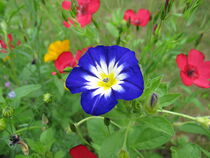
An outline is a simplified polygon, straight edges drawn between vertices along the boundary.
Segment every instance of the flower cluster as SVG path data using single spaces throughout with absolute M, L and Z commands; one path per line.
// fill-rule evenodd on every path
M 10 48 L 8 49 L 13 49 L 16 47 L 11 43 L 13 42 L 13 38 L 12 34 L 8 34 L 7 36 L 8 40 L 8 43 L 7 43 L 2 39 L 0 39 L 0 47 L 1 45 L 0 49 L 1 47 L 0 52 L 3 53 L 7 53 L 7 49 Z M 20 40 L 18 40 L 16 44 L 18 47 L 21 43 Z
M 81 103 L 82 107 L 86 113 L 93 115 L 100 115 L 108 112 L 118 103 L 117 101 L 118 99 L 131 100 L 139 97 L 143 93 L 144 87 L 144 83 L 141 71 L 137 60 L 135 56 L 135 52 L 123 47 L 117 46 L 96 46 L 98 47 L 91 48 L 82 56 L 78 63 L 79 67 L 75 67 L 71 72 L 68 77 L 66 81 L 66 87 L 73 93 L 78 93 L 82 92 L 81 99 Z
M 57 70 L 61 73 L 63 73 L 64 69 L 68 67 L 72 67 L 72 68 L 76 66 L 78 62 L 78 61 L 83 54 L 87 49 L 88 48 L 81 49 L 83 50 L 78 50 L 75 56 L 70 52 L 70 46 L 69 40 L 66 40 L 62 41 L 56 41 L 50 44 L 50 46 L 48 48 L 48 52 L 45 54 L 44 59 L 45 62 L 52 61 L 54 61 L 54 64 Z
M 76 15 L 75 21 L 79 23 L 81 27 L 84 27 L 90 23 L 91 23 L 92 19 L 92 15 L 97 12 L 100 6 L 100 0 L 77 0 Z M 65 0 L 62 3 L 62 8 L 65 10 L 71 10 L 71 1 Z M 69 18 L 68 19 L 68 20 L 63 22 L 64 26 L 68 28 L 72 25 L 70 24 L 74 24 L 74 21 Z
M 178 66 L 180 70 L 180 75 L 182 79 L 182 81 L 186 86 L 190 86 L 194 84 L 199 87 L 204 88 L 210 88 L 210 61 L 204 61 L 205 57 L 203 53 L 195 49 L 191 49 L 189 52 L 188 56 L 184 54 L 181 54 L 177 55 L 176 60 Z

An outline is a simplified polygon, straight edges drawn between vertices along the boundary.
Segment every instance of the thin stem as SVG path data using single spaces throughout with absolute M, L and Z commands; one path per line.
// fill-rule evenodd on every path
M 156 110 L 159 112 L 166 113 L 178 116 L 186 118 L 192 120 L 197 121 L 197 119 L 195 117 L 184 114 L 170 111 L 166 110 L 162 110 L 164 109 L 160 110 Z
M 100 116 L 92 116 L 85 118 L 77 123 L 75 123 L 75 126 L 79 126 L 83 123 L 91 119 L 100 119 L 104 120 L 104 117 Z M 112 124 L 119 128 L 121 128 L 121 126 L 116 123 L 112 121 L 110 121 Z
M 16 131 L 16 134 L 18 134 L 24 131 L 27 131 L 28 130 L 42 128 L 39 126 L 33 126 L 29 127 L 26 127 Z
M 90 145 L 90 143 L 85 139 L 81 133 L 81 132 L 77 125 L 75 125 L 77 134 L 78 134 L 85 144 L 86 143 L 88 145 Z

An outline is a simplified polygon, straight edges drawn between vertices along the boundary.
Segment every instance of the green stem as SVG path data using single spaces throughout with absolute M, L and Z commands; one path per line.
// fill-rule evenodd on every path
M 91 116 L 86 118 L 85 118 L 77 123 L 75 123 L 75 126 L 79 126 L 83 123 L 89 120 L 94 119 L 100 119 L 104 120 L 104 117 L 100 116 Z M 112 124 L 119 128 L 121 128 L 121 126 L 116 123 L 112 121 L 110 121 Z
M 162 110 L 164 109 L 160 110 L 156 110 L 159 112 L 170 114 L 182 117 L 192 120 L 197 121 L 197 118 L 195 117 L 184 114 L 170 111 L 166 110 Z
M 75 124 L 76 129 L 76 133 L 79 135 L 83 142 L 87 144 L 88 145 L 90 145 L 90 143 L 85 139 L 81 133 L 81 132 L 77 125 Z
M 31 127 L 26 127 L 16 131 L 16 134 L 20 134 L 21 132 L 33 129 L 38 129 L 42 127 L 39 126 L 29 126 Z
M 139 158 L 144 158 L 144 157 L 137 149 L 133 148 L 133 149 L 138 155 L 139 156 L 141 157 Z

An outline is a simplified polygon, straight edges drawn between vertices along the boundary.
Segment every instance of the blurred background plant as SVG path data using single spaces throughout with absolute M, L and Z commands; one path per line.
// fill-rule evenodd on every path
M 210 6 L 209 2 L 204 0 L 163 0 L 159 1 L 151 0 L 118 0 L 114 1 L 108 0 L 101 0 L 100 9 L 92 17 L 92 23 L 82 28 L 77 24 L 73 25 L 68 28 L 64 27 L 63 22 L 70 16 L 75 17 L 75 10 L 67 11 L 63 9 L 61 0 L 2 0 L 0 4 L 0 38 L 7 46 L 6 50 L 1 44 L 1 50 L 8 51 L 0 54 L 0 111 L 0 156 L 4 158 L 36 158 L 56 158 L 69 157 L 68 149 L 80 144 L 85 144 L 101 158 L 129 157 L 134 158 L 138 157 L 153 158 L 170 157 L 175 158 L 190 157 L 194 158 L 205 157 L 210 157 L 210 145 L 209 141 L 210 135 L 209 127 L 210 103 L 209 89 L 204 89 L 193 86 L 188 88 L 182 84 L 176 62 L 176 55 L 183 53 L 187 54 L 190 49 L 194 48 L 204 53 L 209 61 L 209 42 L 210 34 L 209 30 Z M 99 117 L 89 117 L 83 111 L 80 105 L 80 95 L 72 94 L 65 90 L 64 83 L 68 73 L 60 74 L 51 63 L 44 63 L 44 56 L 50 43 L 59 40 L 70 40 L 70 49 L 72 53 L 91 46 L 102 45 L 120 45 L 135 51 L 144 75 L 145 85 L 144 95 L 134 101 L 121 101 L 111 112 Z M 140 7 L 150 10 L 152 20 L 144 27 L 137 27 L 129 24 L 123 19 L 124 13 L 128 8 L 137 11 Z M 18 134 L 18 140 L 10 139 Z M 12 41 L 8 34 L 12 35 Z M 73 5 L 76 1 L 72 0 Z

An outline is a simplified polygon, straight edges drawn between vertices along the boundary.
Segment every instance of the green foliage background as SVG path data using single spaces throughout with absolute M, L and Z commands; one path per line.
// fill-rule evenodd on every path
M 210 115 L 210 101 L 209 89 L 203 89 L 195 87 L 186 87 L 181 82 L 175 60 L 177 54 L 186 53 L 192 48 L 196 48 L 205 54 L 207 59 L 210 59 L 209 51 L 210 25 L 209 21 L 210 15 L 209 11 L 210 7 L 209 0 L 171 0 L 171 10 L 167 13 L 163 13 L 165 1 L 145 0 L 101 0 L 101 8 L 93 17 L 95 22 L 84 28 L 77 27 L 65 28 L 61 22 L 71 14 L 61 8 L 61 0 L 2 0 L 0 4 L 0 36 L 7 41 L 7 34 L 12 33 L 15 43 L 20 39 L 22 44 L 9 52 L 10 59 L 6 62 L 2 60 L 7 55 L 0 53 L 0 107 L 1 111 L 0 118 L 4 119 L 6 126 L 5 130 L 0 131 L 0 157 L 7 158 L 58 158 L 69 157 L 68 153 L 69 149 L 79 144 L 85 144 L 101 158 L 137 158 L 162 158 L 166 157 L 179 158 L 195 158 L 210 157 L 210 145 L 209 141 L 210 135 L 209 127 L 205 126 L 207 122 L 200 122 L 196 120 L 190 120 L 160 112 L 163 108 L 170 111 L 184 113 L 196 117 Z M 88 117 L 80 107 L 80 94 L 73 95 L 64 89 L 64 82 L 67 74 L 63 75 L 52 76 L 51 74 L 55 69 L 52 63 L 44 63 L 43 58 L 49 44 L 54 41 L 69 39 L 71 51 L 75 54 L 77 50 L 90 46 L 103 45 L 115 45 L 120 40 L 120 45 L 135 51 L 144 75 L 145 85 L 145 92 L 141 97 L 131 102 L 121 101 L 112 111 L 101 117 L 91 118 L 82 124 L 77 123 L 81 120 Z M 124 11 L 128 9 L 138 10 L 140 8 L 145 8 L 150 10 L 152 14 L 152 19 L 146 27 L 137 29 L 133 26 L 128 27 L 123 18 Z M 29 157 L 23 154 L 19 145 L 9 146 L 9 137 L 17 133 L 29 147 Z M 11 87 L 16 93 L 16 97 L 11 99 L 6 96 L 10 90 L 3 85 L 7 81 L 11 81 Z M 150 97 L 153 92 L 158 94 L 158 103 L 154 109 L 149 106 Z M 6 118 L 3 113 L 5 108 L 13 109 L 11 116 Z M 50 93 L 50 102 L 43 101 L 43 97 L 46 93 Z M 107 127 L 104 123 L 104 118 L 108 118 L 112 121 Z M 154 32 L 153 27 L 158 23 L 158 29 Z M 74 131 L 74 124 L 78 129 Z

